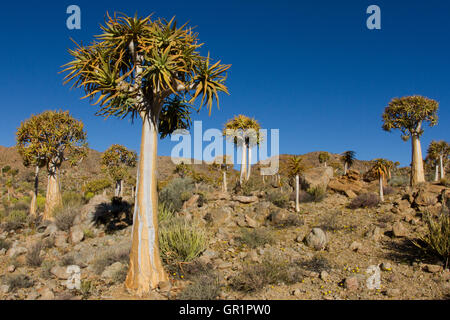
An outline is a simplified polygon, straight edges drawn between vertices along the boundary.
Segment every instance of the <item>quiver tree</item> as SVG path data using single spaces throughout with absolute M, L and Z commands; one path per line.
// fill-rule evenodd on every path
M 327 167 L 327 163 L 330 158 L 330 156 L 328 152 L 320 152 L 318 157 L 319 161 L 319 163 L 324 164 L 324 167 Z
M 15 177 L 19 172 L 19 170 L 17 169 L 12 169 L 9 165 L 2 167 L 2 176 L 5 176 L 6 174 L 6 180 L 5 184 L 7 188 L 7 196 L 9 202 L 13 192 L 13 190 Z
M 296 202 L 295 201 L 296 208 L 296 212 L 300 212 L 299 203 L 299 178 L 300 174 L 304 171 L 304 167 L 302 163 L 302 159 L 298 156 L 293 156 L 289 158 L 288 169 L 288 176 L 292 178 L 296 177 L 295 178 L 295 184 Z
M 450 146 L 446 141 L 442 140 L 436 143 L 436 152 L 438 156 L 439 160 L 440 174 L 440 179 L 444 179 L 445 177 L 445 166 L 448 160 L 450 153 Z
M 104 169 L 113 180 L 116 184 L 115 189 L 115 197 L 123 197 L 123 183 L 128 174 L 128 168 L 132 168 L 136 166 L 137 155 L 135 151 L 128 150 L 124 145 L 113 144 L 102 154 L 101 163 Z
M 341 155 L 341 159 L 343 163 L 344 161 L 344 175 L 346 175 L 347 174 L 347 170 L 351 167 L 354 162 L 355 158 L 355 152 L 353 151 L 346 151 Z
M 383 182 L 388 172 L 389 161 L 385 159 L 381 159 L 376 159 L 375 158 L 373 167 L 370 170 L 376 175 L 379 180 L 379 192 L 380 200 L 384 202 L 384 189 Z
M 222 155 L 217 157 L 216 158 L 212 164 L 212 168 L 214 169 L 222 172 L 222 191 L 224 192 L 228 192 L 227 181 L 227 173 L 232 166 L 233 164 L 232 158 L 226 155 Z
M 220 61 L 213 63 L 208 56 L 201 56 L 198 50 L 201 46 L 197 34 L 185 25 L 178 27 L 174 19 L 170 20 L 132 17 L 122 15 L 110 17 L 108 14 L 105 25 L 101 26 L 103 33 L 97 36 L 95 41 L 90 45 L 86 46 L 77 45 L 76 49 L 68 51 L 75 59 L 65 65 L 67 73 L 65 82 L 74 81 L 74 87 L 82 88 L 91 100 L 98 95 L 95 103 L 100 105 L 97 115 L 110 116 L 140 118 L 142 125 L 141 145 L 139 158 L 129 271 L 125 282 L 126 288 L 142 295 L 157 287 L 158 283 L 168 279 L 162 267 L 159 251 L 158 238 L 156 164 L 158 133 L 163 137 L 182 127 L 188 126 L 189 114 L 186 104 L 177 102 L 176 97 L 191 104 L 201 96 L 200 107 L 207 106 L 210 114 L 214 100 L 218 101 L 218 92 L 228 93 L 225 85 L 227 65 L 221 65 Z M 166 117 L 170 114 L 170 122 Z
M 252 148 L 256 145 L 260 143 L 260 125 L 255 119 L 242 115 L 237 115 L 226 123 L 224 127 L 223 133 L 227 138 L 232 140 L 234 144 L 242 149 L 240 176 L 239 183 L 241 184 L 249 179 L 251 170 Z M 248 166 L 247 163 L 247 157 L 248 159 Z
M 422 153 L 420 142 L 420 138 L 424 132 L 423 128 L 425 123 L 428 123 L 430 127 L 436 125 L 438 120 L 437 112 L 439 105 L 437 101 L 421 96 L 407 96 L 409 97 L 396 98 L 392 99 L 382 115 L 383 121 L 382 129 L 389 132 L 393 129 L 399 129 L 402 134 L 402 139 L 406 141 L 411 138 L 412 146 L 412 156 L 410 184 L 414 186 L 419 183 L 425 182 Z
M 37 115 L 33 115 L 28 119 L 22 122 L 16 133 L 17 148 L 23 160 L 25 166 L 35 166 L 35 182 L 33 200 L 35 203 L 37 197 L 38 177 L 38 172 L 40 167 L 46 167 L 48 176 L 45 208 L 44 210 L 43 219 L 51 219 L 55 208 L 62 206 L 62 199 L 59 180 L 59 169 L 64 161 L 68 161 L 72 165 L 76 165 L 86 156 L 87 150 L 86 135 L 83 123 L 73 118 L 68 111 L 46 111 Z M 32 202 L 33 212 L 34 214 L 36 204 Z
M 429 145 L 427 151 L 427 156 L 425 160 L 427 164 L 428 162 L 429 166 L 433 167 L 435 171 L 434 180 L 434 181 L 438 181 L 439 179 L 439 164 L 440 166 L 439 159 L 439 146 L 438 142 L 433 140 Z

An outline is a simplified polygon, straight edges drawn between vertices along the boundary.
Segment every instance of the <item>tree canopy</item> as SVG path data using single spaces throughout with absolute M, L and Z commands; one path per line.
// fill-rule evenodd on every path
M 104 169 L 111 177 L 115 181 L 123 180 L 128 174 L 127 167 L 136 167 L 137 157 L 137 153 L 134 151 L 128 150 L 125 146 L 117 144 L 112 144 L 102 155 L 101 163 Z

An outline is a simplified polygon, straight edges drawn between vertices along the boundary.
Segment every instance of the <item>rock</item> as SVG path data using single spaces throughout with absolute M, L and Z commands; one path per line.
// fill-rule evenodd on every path
M 349 170 L 347 175 L 332 179 L 328 184 L 328 188 L 332 190 L 343 194 L 347 194 L 350 189 L 353 193 L 358 194 L 360 193 L 364 185 L 364 183 L 361 179 L 359 172 L 353 170 Z
M 66 269 L 68 268 L 61 266 L 53 266 L 55 267 L 51 268 L 50 272 L 59 279 L 62 280 L 67 280 L 69 277 L 69 273 L 66 272 Z
M 58 229 L 56 225 L 52 223 L 48 225 L 43 233 L 43 235 L 44 237 L 53 236 L 58 232 Z
M 327 243 L 327 237 L 325 232 L 319 228 L 313 228 L 311 232 L 309 233 L 305 239 L 306 243 L 308 246 L 317 250 L 321 250 L 324 249 Z
M 38 292 L 36 290 L 32 289 L 31 290 L 27 295 L 26 300 L 36 300 L 39 296 Z
M 66 269 L 66 273 L 68 274 L 68 278 L 64 283 L 67 289 L 71 290 L 75 289 L 79 290 L 81 285 L 81 270 L 79 266 L 75 265 L 68 265 Z
M 344 280 L 344 287 L 351 291 L 357 290 L 359 286 L 357 277 L 353 276 L 349 277 Z
M 0 292 L 5 293 L 3 294 L 7 294 L 10 290 L 10 286 L 8 285 L 0 285 Z
M 347 197 L 351 199 L 352 199 L 357 197 L 357 195 L 354 191 L 350 190 L 345 190 L 344 192 Z
M 302 176 L 302 184 L 304 184 L 306 188 L 321 187 L 327 188 L 328 184 L 333 177 L 333 168 L 331 167 L 316 167 L 305 171 Z
M 383 236 L 383 231 L 378 227 L 374 227 L 367 232 L 366 231 L 365 237 L 370 239 L 372 240 L 379 241 Z
M 434 193 L 430 192 L 427 190 L 422 189 L 417 192 L 414 199 L 414 203 L 419 206 L 429 206 L 433 205 L 437 203 L 437 195 Z
M 388 289 L 387 289 L 385 294 L 390 297 L 396 297 L 400 296 L 401 293 L 399 289 L 394 288 L 390 288 Z
M 407 234 L 408 233 L 406 228 L 405 228 L 401 222 L 395 222 L 392 228 L 393 235 L 396 237 L 405 237 Z
M 102 272 L 101 277 L 107 279 L 112 279 L 116 273 L 120 271 L 123 267 L 123 264 L 120 262 L 116 262 L 105 268 L 106 269 Z
M 161 281 L 158 283 L 158 287 L 160 291 L 160 292 L 164 294 L 169 293 L 172 287 L 170 281 Z
M 185 210 L 192 207 L 197 206 L 198 200 L 201 197 L 197 194 L 194 194 L 191 198 L 184 202 L 182 208 L 182 210 Z
M 88 203 L 81 208 L 81 216 L 82 218 L 86 218 L 90 221 L 92 221 L 92 217 L 93 218 L 96 211 L 97 206 L 103 203 L 110 203 L 110 198 L 103 194 L 98 194 L 100 195 L 95 195 Z
M 233 201 L 238 201 L 238 202 L 246 204 L 256 202 L 258 201 L 258 197 L 256 196 L 235 196 L 231 199 L 233 199 Z
M 37 291 L 40 293 L 40 298 L 39 296 L 38 300 L 52 300 L 56 297 L 55 296 L 53 292 L 50 288 L 44 287 Z
M 383 271 L 392 271 L 392 267 L 390 263 L 388 262 L 384 262 L 380 264 L 380 269 Z
M 327 281 L 329 278 L 329 274 L 325 271 L 321 271 L 320 275 L 320 279 L 324 280 L 322 281 Z
M 250 251 L 246 257 L 249 261 L 254 262 L 260 262 L 260 259 L 256 251 L 255 250 L 251 250 L 253 251 Z
M 78 225 L 74 225 L 70 230 L 70 239 L 72 244 L 77 244 L 81 242 L 84 238 L 84 232 L 82 228 Z
M 0 256 L 6 255 L 6 251 L 7 253 L 6 248 L 2 248 L 1 250 L 0 248 Z
M 363 245 L 359 242 L 355 241 L 351 243 L 350 248 L 351 250 L 356 252 L 357 251 L 361 250 L 362 246 Z
M 280 209 L 282 210 L 273 211 L 270 215 L 269 218 L 272 223 L 277 225 L 282 224 L 287 220 L 290 214 L 287 210 Z
M 214 192 L 210 194 L 206 197 L 210 200 L 230 200 L 231 198 L 230 194 L 222 192 Z
M 292 295 L 297 296 L 295 297 L 300 297 L 302 295 L 303 291 L 300 289 L 298 288 L 292 291 Z
M 14 246 L 15 245 L 17 244 L 15 242 L 14 244 L 13 247 L 8 250 L 8 256 L 11 257 L 16 257 L 20 255 L 24 254 L 28 252 L 27 248 L 24 247 Z
M 220 269 L 228 269 L 232 267 L 232 263 L 230 262 L 223 262 L 221 263 L 217 266 L 219 270 Z
M 256 228 L 259 227 L 259 223 L 247 215 L 245 215 L 245 220 L 248 226 L 252 228 Z
M 381 283 L 380 268 L 376 265 L 370 265 L 366 270 L 366 274 L 370 275 L 369 276 L 366 280 L 366 286 L 369 290 L 380 289 L 381 287 Z
M 220 225 L 228 223 L 230 221 L 230 217 L 233 210 L 229 207 L 219 207 L 221 208 L 214 209 L 205 215 L 204 219 L 210 222 L 214 225 Z
M 426 266 L 425 264 L 423 268 L 424 270 L 425 271 L 426 271 L 430 273 L 437 273 L 441 271 L 442 271 L 442 267 L 438 265 L 426 264 Z
M 6 270 L 8 271 L 6 272 L 13 273 L 16 269 L 17 268 L 13 265 L 9 265 Z
M 68 245 L 67 240 L 68 240 L 68 236 L 66 232 L 62 231 L 57 231 L 55 235 L 55 246 L 61 248 L 65 247 Z

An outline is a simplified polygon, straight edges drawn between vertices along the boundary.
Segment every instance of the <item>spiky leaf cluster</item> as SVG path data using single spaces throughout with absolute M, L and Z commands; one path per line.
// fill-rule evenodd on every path
M 244 115 L 237 115 L 232 119 L 228 120 L 224 126 L 223 133 L 227 138 L 232 140 L 234 144 L 239 145 L 245 141 L 249 146 L 260 144 L 262 138 L 260 132 L 261 127 L 257 120 L 253 118 L 248 117 Z

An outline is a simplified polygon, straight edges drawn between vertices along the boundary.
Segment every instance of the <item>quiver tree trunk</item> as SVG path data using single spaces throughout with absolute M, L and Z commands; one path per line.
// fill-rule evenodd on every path
M 435 167 L 435 175 L 434 180 L 435 182 L 439 180 L 439 166 L 436 162 Z
M 348 164 L 346 161 L 344 164 L 344 175 L 348 174 L 347 173 L 348 168 Z
M 223 171 L 223 192 L 227 192 L 227 178 L 226 171 Z
M 62 198 L 60 190 L 59 179 L 58 175 L 59 171 L 59 167 L 53 164 L 50 164 L 48 172 L 48 180 L 46 198 L 45 208 L 43 216 L 43 220 L 49 220 L 53 219 L 55 209 L 62 207 L 63 203 L 62 202 Z
M 440 178 L 443 179 L 445 178 L 445 168 L 443 164 L 443 156 L 442 153 L 439 157 L 440 173 Z
M 384 202 L 384 197 L 383 182 L 384 178 L 383 180 L 383 175 L 380 175 L 379 178 L 379 191 L 380 201 Z
M 123 191 L 124 185 L 123 180 L 118 180 L 116 181 L 115 192 L 115 197 L 122 197 L 123 195 Z
M 243 143 L 242 146 L 242 155 L 241 164 L 240 181 L 239 179 L 241 186 L 246 178 L 247 166 L 247 148 L 245 143 Z
M 421 148 L 420 140 L 417 134 L 413 134 L 411 138 L 412 138 L 412 155 L 411 178 L 411 186 L 414 186 L 418 184 L 418 183 L 425 182 L 422 153 Z
M 246 179 L 248 181 L 250 177 L 251 172 L 251 168 L 252 164 L 251 165 L 252 157 L 252 149 L 247 143 L 248 155 L 248 169 Z
M 295 178 L 295 184 L 296 200 L 296 212 L 299 212 L 300 211 L 299 204 L 299 175 L 296 175 Z
M 129 269 L 125 283 L 126 288 L 140 295 L 146 294 L 152 289 L 156 288 L 161 281 L 167 281 L 168 278 L 162 266 L 159 249 L 158 236 L 158 214 L 156 173 L 157 150 L 158 130 L 157 125 L 158 121 L 157 116 L 150 120 L 149 117 L 143 116 L 143 122 L 139 162 L 137 174 L 137 180 L 132 235 L 132 243 Z
M 36 215 L 37 207 L 38 186 L 39 178 L 39 166 L 36 166 L 35 171 L 34 182 L 34 186 L 32 194 L 32 197 L 30 205 L 30 215 Z

